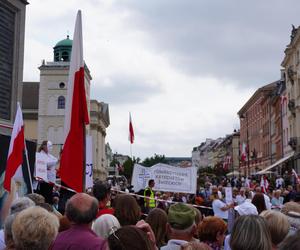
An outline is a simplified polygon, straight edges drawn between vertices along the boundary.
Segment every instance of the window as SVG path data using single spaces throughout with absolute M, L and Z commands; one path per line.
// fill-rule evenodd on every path
M 63 61 L 69 61 L 69 56 L 68 52 L 62 52 L 62 57 Z
M 60 109 L 65 109 L 65 97 L 63 96 L 59 96 L 58 99 L 58 104 L 57 108 Z
M 60 82 L 59 84 L 59 88 L 63 89 L 64 87 L 65 89 L 65 83 L 64 82 Z
M 55 55 L 55 61 L 59 61 L 59 52 L 56 52 Z

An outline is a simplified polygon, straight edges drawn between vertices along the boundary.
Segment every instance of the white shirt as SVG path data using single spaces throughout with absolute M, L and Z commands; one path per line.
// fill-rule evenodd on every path
M 231 250 L 229 242 L 230 242 L 230 237 L 231 235 L 230 234 L 226 236 L 224 242 L 224 250 Z
M 269 196 L 268 196 L 265 194 L 263 194 L 264 196 L 265 203 L 267 210 L 271 210 L 272 204 L 271 204 Z
M 218 190 L 218 195 L 219 199 L 222 199 L 222 192 Z
M 49 182 L 55 183 L 56 179 L 56 170 L 57 158 L 52 155 L 48 153 L 48 154 L 43 151 L 39 152 L 42 153 L 46 158 L 47 156 L 47 177 Z
M 279 188 L 281 185 L 281 188 L 284 181 L 282 177 L 281 178 L 277 178 L 276 181 L 276 188 Z
M 162 250 L 181 250 L 181 246 L 189 242 L 182 240 L 172 239 L 168 241 L 167 245 L 160 248 Z
M 237 206 L 234 208 L 239 214 L 239 215 L 243 216 L 241 215 L 249 215 L 251 214 L 258 215 L 258 212 L 256 206 L 252 204 L 250 199 L 246 199 L 242 204 Z
M 0 230 L 0 250 L 4 250 L 6 247 L 6 246 L 4 238 L 4 230 L 2 230 L 4 229 Z
M 215 216 L 216 216 L 223 219 L 228 219 L 228 210 L 224 211 L 223 211 L 220 209 L 226 206 L 226 204 L 218 199 L 215 199 L 212 204 L 213 211 Z
M 246 197 L 245 196 L 237 195 L 236 198 L 236 202 L 239 204 L 237 205 L 241 205 L 246 199 Z

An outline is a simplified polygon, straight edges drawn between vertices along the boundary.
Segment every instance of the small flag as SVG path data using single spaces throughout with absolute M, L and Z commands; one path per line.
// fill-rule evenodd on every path
M 131 118 L 131 114 L 129 112 L 129 140 L 132 145 L 134 142 L 134 132 Z
M 300 179 L 298 175 L 294 169 L 292 169 L 292 173 L 295 177 L 298 185 L 299 183 L 300 185 Z
M 14 124 L 10 142 L 7 160 L 5 173 L 4 186 L 5 189 L 10 192 L 11 190 L 11 180 L 17 172 L 17 173 L 21 174 L 22 170 L 23 156 L 25 148 L 24 131 L 24 126 L 21 108 L 19 102 L 17 105 L 17 111 Z
M 266 194 L 268 190 L 269 184 L 269 183 L 266 176 L 261 176 L 261 181 L 260 185 L 262 190 L 262 192 Z
M 66 101 L 65 122 L 65 141 L 61 155 L 60 166 L 60 176 L 63 182 L 67 184 L 71 188 L 79 192 L 83 192 L 83 177 L 85 172 L 84 170 L 86 163 L 84 162 L 85 158 L 85 125 L 90 123 L 87 108 L 85 85 L 83 52 L 81 11 L 79 9 L 77 15 L 73 40 L 69 74 L 68 85 L 68 89 Z

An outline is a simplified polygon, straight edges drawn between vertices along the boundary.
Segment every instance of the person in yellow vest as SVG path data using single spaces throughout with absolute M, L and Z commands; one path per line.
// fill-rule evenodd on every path
M 155 183 L 153 179 L 150 179 L 148 182 L 148 186 L 144 191 L 144 196 L 150 198 L 144 198 L 145 204 L 144 203 L 145 209 L 145 213 L 149 213 L 152 208 L 153 210 L 156 206 L 154 194 L 153 190 L 152 190 L 155 185 Z

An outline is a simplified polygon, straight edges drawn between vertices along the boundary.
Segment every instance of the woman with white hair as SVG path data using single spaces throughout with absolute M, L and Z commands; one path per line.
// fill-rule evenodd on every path
M 99 217 L 96 220 L 93 224 L 92 227 L 93 231 L 99 236 L 104 239 L 106 239 L 113 233 L 118 229 L 121 227 L 119 222 L 117 218 L 114 216 L 110 214 L 104 214 Z
M 277 209 L 281 209 L 283 205 L 283 200 L 284 200 L 282 196 L 281 195 L 281 190 L 279 189 L 275 191 L 274 194 L 274 195 L 271 201 L 272 205 L 272 207 Z

